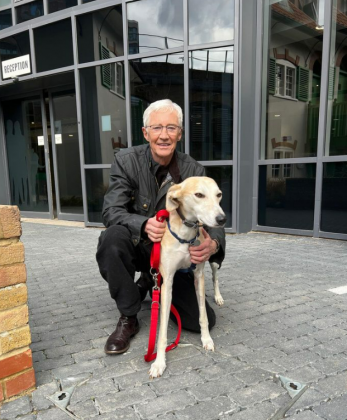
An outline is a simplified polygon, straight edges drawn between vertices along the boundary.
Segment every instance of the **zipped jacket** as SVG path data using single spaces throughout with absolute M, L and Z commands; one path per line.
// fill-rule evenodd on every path
M 135 146 L 118 152 L 115 156 L 115 160 L 111 167 L 109 187 L 104 198 L 103 214 L 103 220 L 106 227 L 113 225 L 121 225 L 126 227 L 131 233 L 133 243 L 137 245 L 144 240 L 142 233 L 144 224 L 160 210 L 165 208 L 167 191 L 174 183 L 169 173 L 164 183 L 158 187 L 153 166 L 158 164 L 152 160 L 149 144 Z M 175 150 L 176 159 L 182 181 L 192 176 L 205 176 L 205 168 L 188 155 Z M 225 252 L 225 231 L 221 228 L 206 228 L 212 239 L 217 239 L 220 246 L 219 252 L 210 258 L 220 265 L 224 258 Z

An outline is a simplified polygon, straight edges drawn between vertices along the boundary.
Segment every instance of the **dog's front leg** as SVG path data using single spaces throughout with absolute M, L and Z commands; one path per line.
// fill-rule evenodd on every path
M 211 262 L 210 265 L 212 272 L 212 276 L 214 288 L 214 298 L 216 303 L 220 306 L 221 306 L 224 304 L 224 300 L 222 296 L 221 295 L 219 287 L 218 270 L 218 264 L 214 262 Z
M 199 309 L 199 320 L 201 331 L 201 338 L 202 344 L 204 349 L 214 351 L 214 344 L 209 332 L 208 325 L 208 320 L 206 311 L 205 300 L 205 288 L 203 266 L 201 269 L 197 268 L 194 272 L 194 280 Z
M 158 340 L 157 349 L 157 356 L 155 362 L 151 366 L 149 373 L 151 378 L 158 377 L 162 375 L 166 367 L 166 352 L 165 352 L 167 345 L 167 333 L 170 310 L 172 297 L 172 288 L 173 276 L 166 276 L 162 285 L 161 290 L 160 315 L 160 323 Z

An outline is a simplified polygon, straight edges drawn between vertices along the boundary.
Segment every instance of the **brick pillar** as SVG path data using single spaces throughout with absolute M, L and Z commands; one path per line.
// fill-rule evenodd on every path
M 15 206 L 0 206 L 0 402 L 35 388 L 35 377 L 33 367 L 31 351 L 29 347 L 31 340 L 30 329 L 28 323 L 28 311 L 26 277 L 26 270 L 24 262 L 24 245 L 20 242 L 21 230 L 19 208 Z

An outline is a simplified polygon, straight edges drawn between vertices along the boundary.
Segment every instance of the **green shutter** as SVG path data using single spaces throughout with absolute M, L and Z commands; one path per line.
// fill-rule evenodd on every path
M 112 85 L 112 81 L 111 64 L 101 65 L 101 77 L 102 85 L 109 89 L 111 89 Z M 100 41 L 99 45 L 100 51 L 100 58 L 101 60 L 110 58 L 110 52 Z
M 276 90 L 276 60 L 272 58 L 269 58 L 269 62 L 268 81 L 268 90 L 269 94 L 274 95 Z
M 298 100 L 307 102 L 309 99 L 309 70 L 306 69 L 301 67 L 297 67 L 297 86 L 296 95 Z
M 335 83 L 336 73 L 336 68 L 334 67 L 330 67 L 329 69 L 329 73 L 328 90 L 328 98 L 329 100 L 333 100 L 334 98 Z

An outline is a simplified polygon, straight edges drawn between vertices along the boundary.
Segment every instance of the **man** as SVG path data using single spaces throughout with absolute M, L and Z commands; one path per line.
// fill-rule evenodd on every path
M 180 107 L 169 100 L 162 100 L 151 104 L 144 113 L 143 135 L 149 144 L 129 148 L 116 154 L 110 173 L 110 184 L 104 199 L 103 216 L 104 223 L 107 228 L 101 235 L 96 256 L 101 275 L 108 283 L 111 296 L 115 301 L 121 314 L 116 330 L 109 336 L 104 349 L 107 354 L 118 354 L 127 351 L 130 345 L 130 340 L 139 330 L 137 314 L 140 310 L 142 301 L 152 286 L 148 273 L 150 268 L 150 254 L 154 242 L 160 242 L 165 231 L 166 222 L 158 222 L 154 216 L 157 211 L 165 208 L 166 194 L 170 186 L 192 176 L 205 176 L 204 167 L 187 155 L 176 151 L 177 142 L 181 140 L 183 115 Z M 183 328 L 199 332 L 199 314 L 193 275 L 177 273 L 173 282 L 172 302 L 180 314 Z M 224 229 L 209 229 L 208 233 L 204 231 L 204 241 L 198 246 L 190 248 L 191 261 L 196 264 L 210 260 L 219 263 L 224 259 L 225 241 Z M 206 307 L 210 329 L 215 323 L 215 314 L 206 301 Z M 137 283 L 134 282 L 135 271 L 143 272 Z

